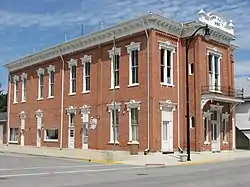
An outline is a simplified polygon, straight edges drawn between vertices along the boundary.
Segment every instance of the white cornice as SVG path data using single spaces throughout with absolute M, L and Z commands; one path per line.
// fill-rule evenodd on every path
M 30 55 L 9 63 L 3 66 L 11 72 L 22 69 L 26 67 L 31 66 L 59 57 L 59 55 L 63 55 L 73 53 L 82 50 L 84 50 L 90 47 L 112 41 L 114 36 L 117 39 L 144 31 L 146 29 L 153 29 L 157 30 L 179 37 L 184 37 L 191 34 L 196 28 L 194 27 L 205 23 L 196 23 L 195 25 L 185 24 L 171 20 L 156 14 L 150 13 L 150 14 L 128 21 L 106 29 L 95 32 L 58 45 Z M 233 40 L 233 36 L 217 28 L 211 28 L 211 39 L 220 42 L 224 43 L 229 45 L 231 40 Z

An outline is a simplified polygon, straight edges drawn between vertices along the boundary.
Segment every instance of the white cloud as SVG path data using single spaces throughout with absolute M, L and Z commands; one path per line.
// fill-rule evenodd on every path
M 172 19 L 180 21 L 188 21 L 196 19 L 197 12 L 202 8 L 207 12 L 210 11 L 215 11 L 225 16 L 226 19 L 232 19 L 236 27 L 236 31 L 238 38 L 238 43 L 245 49 L 250 49 L 250 35 L 248 34 L 250 27 L 250 3 L 246 0 L 224 0 L 216 1 L 194 0 L 180 0 L 176 1 L 154 0 L 108 0 L 102 1 L 96 0 L 92 0 L 91 3 L 83 0 L 78 10 L 69 8 L 69 12 L 60 12 L 60 5 L 58 8 L 58 12 L 42 14 L 38 13 L 19 13 L 4 11 L 0 11 L 0 27 L 12 26 L 29 27 L 33 25 L 37 25 L 41 28 L 48 27 L 46 28 L 57 27 L 64 28 L 70 25 L 73 25 L 84 22 L 87 27 L 92 26 L 96 26 L 103 22 L 106 26 L 144 14 L 151 12 L 155 12 Z

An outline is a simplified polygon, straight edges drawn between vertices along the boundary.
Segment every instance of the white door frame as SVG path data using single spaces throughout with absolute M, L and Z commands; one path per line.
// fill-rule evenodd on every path
M 69 127 L 68 130 L 68 148 L 70 149 L 74 149 L 75 147 L 75 128 L 73 127 Z M 73 134 L 71 133 L 73 130 Z M 74 136 L 71 136 L 72 135 Z
M 175 104 L 171 104 L 170 102 L 160 102 L 161 118 L 161 152 L 164 153 L 173 153 L 174 151 L 174 146 L 173 148 L 174 143 L 174 139 L 173 134 L 174 136 L 173 129 L 174 125 L 173 116 L 173 112 L 175 108 Z M 164 121 L 168 121 L 168 123 L 167 128 L 163 128 L 164 126 L 163 122 L 166 122 Z M 166 140 L 164 140 L 165 138 L 163 137 L 165 137 L 163 133 L 165 133 L 164 130 L 168 131 L 167 132 Z
M 217 105 L 210 105 L 211 112 L 213 113 L 215 110 L 217 114 L 217 120 L 213 120 L 211 115 L 211 148 L 212 152 L 220 152 L 221 148 L 221 142 L 220 138 L 221 140 L 220 134 L 221 118 L 222 110 L 223 106 Z M 215 133 L 217 134 L 214 134 L 214 126 L 218 127 L 216 128 L 216 132 Z M 216 136 L 217 140 L 213 140 L 213 137 Z

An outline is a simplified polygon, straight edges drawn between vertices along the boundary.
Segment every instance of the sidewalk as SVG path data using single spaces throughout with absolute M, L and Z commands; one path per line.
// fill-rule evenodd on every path
M 179 153 L 177 153 L 166 155 L 159 153 L 149 153 L 148 155 L 144 155 L 140 152 L 139 155 L 129 155 L 129 152 L 121 151 L 115 151 L 115 153 L 112 151 L 92 150 L 72 149 L 63 149 L 47 147 L 40 147 L 40 148 L 28 146 L 10 145 L 6 146 L 4 145 L 0 145 L 0 152 L 15 153 L 42 156 L 56 157 L 61 158 L 74 159 L 92 162 L 107 163 L 118 164 L 141 165 L 176 165 L 197 164 L 227 161 L 237 159 L 250 158 L 250 151 L 245 150 L 225 151 L 219 153 L 203 152 L 191 152 L 191 162 L 179 162 Z

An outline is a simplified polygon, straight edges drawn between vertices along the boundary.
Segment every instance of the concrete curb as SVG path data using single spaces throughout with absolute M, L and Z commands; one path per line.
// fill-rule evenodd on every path
M 212 160 L 208 160 L 196 161 L 185 162 L 177 164 L 178 166 L 185 165 L 197 165 L 202 164 L 215 163 L 222 162 L 225 160 L 214 159 L 210 159 Z
M 40 157 L 48 157 L 52 158 L 51 157 L 60 159 L 71 160 L 76 160 L 80 161 L 96 163 L 111 164 L 123 164 L 122 162 L 109 160 L 102 160 L 87 158 L 82 158 L 66 157 L 62 156 L 48 155 L 38 154 L 30 153 L 26 153 L 11 151 L 4 151 L 0 150 L 0 153 L 6 153 L 15 154 L 28 155 Z

